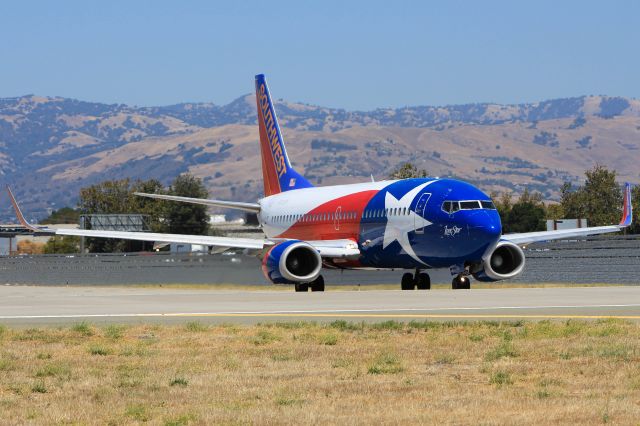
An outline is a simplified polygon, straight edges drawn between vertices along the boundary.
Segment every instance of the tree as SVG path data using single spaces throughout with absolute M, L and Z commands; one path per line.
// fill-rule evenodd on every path
M 495 192 L 491 194 L 491 199 L 494 200 L 494 204 L 500 216 L 501 221 L 503 228 L 503 232 L 506 224 L 508 220 L 508 216 L 512 208 L 512 194 L 509 192 L 505 192 L 500 195 Z
M 530 193 L 526 188 L 518 200 L 511 208 L 506 215 L 506 221 L 503 222 L 503 232 L 530 232 L 545 230 L 545 218 L 546 212 L 544 203 L 542 201 L 542 195 L 538 192 Z
M 17 252 L 20 254 L 43 254 L 43 249 L 45 244 L 29 240 L 22 240 L 17 243 Z
M 133 195 L 131 210 L 147 216 L 149 228 L 152 232 L 163 233 L 168 232 L 168 226 L 164 220 L 165 210 L 167 203 L 162 201 L 146 197 L 137 196 Z M 151 193 L 162 194 L 166 192 L 163 187 L 160 181 L 156 179 L 151 179 L 146 181 L 138 181 L 134 182 L 131 188 L 131 192 Z
M 396 179 L 419 178 L 423 178 L 428 176 L 427 171 L 423 169 L 419 170 L 417 168 L 414 164 L 409 162 L 406 162 L 399 165 L 389 176 L 390 179 Z
M 165 209 L 165 219 L 167 223 L 169 233 L 180 234 L 206 235 L 209 229 L 209 217 L 206 206 L 194 204 L 177 202 L 167 202 Z M 201 180 L 189 174 L 182 174 L 177 177 L 171 185 L 168 192 L 172 195 L 195 198 L 208 198 L 208 192 Z
M 44 254 L 64 254 L 77 253 L 79 252 L 80 238 L 75 236 L 52 236 L 47 242 L 44 246 Z
M 189 174 L 182 174 L 175 179 L 168 190 L 164 190 L 161 183 L 157 180 L 138 181 L 132 182 L 128 179 L 106 181 L 81 189 L 79 205 L 79 209 L 82 214 L 140 214 L 147 215 L 148 225 L 152 232 L 162 232 L 201 235 L 206 235 L 209 229 L 209 217 L 206 206 L 193 204 L 158 200 L 134 195 L 134 192 L 156 193 L 198 198 L 206 198 L 208 193 L 201 180 Z M 145 247 L 145 242 L 126 240 L 87 238 L 89 252 L 107 252 L 140 251 Z
M 63 208 L 53 211 L 49 217 L 45 219 L 40 222 L 42 224 L 77 224 L 79 221 L 80 211 L 76 209 L 69 207 L 63 207 Z
M 566 217 L 563 209 L 562 204 L 557 203 L 559 204 L 550 204 L 546 205 L 546 219 L 549 220 L 558 220 L 562 219 Z
M 160 200 L 146 199 L 133 195 L 135 191 L 146 192 L 155 192 L 161 185 L 158 180 L 142 181 L 137 181 L 133 183 L 128 179 L 106 181 L 81 189 L 79 200 L 79 211 L 83 214 L 148 214 L 150 219 L 148 225 L 152 231 L 162 232 L 162 217 L 164 204 Z M 141 251 L 145 246 L 145 242 L 137 241 L 99 238 L 87 238 L 87 246 L 90 252 L 108 252 Z
M 126 179 L 106 181 L 80 189 L 79 208 L 82 214 L 121 214 L 130 212 L 131 208 L 134 203 L 130 179 Z
M 618 222 L 621 214 L 622 192 L 620 185 L 616 181 L 616 171 L 609 171 L 605 166 L 597 165 L 585 172 L 586 180 L 584 186 L 574 189 L 570 183 L 565 183 L 562 188 L 561 204 L 566 218 L 587 218 L 589 226 L 601 226 L 613 224 Z

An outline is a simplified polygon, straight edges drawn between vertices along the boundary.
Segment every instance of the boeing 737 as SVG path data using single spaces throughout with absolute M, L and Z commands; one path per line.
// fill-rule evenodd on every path
M 221 248 L 255 250 L 262 258 L 262 271 L 271 283 L 293 285 L 296 291 L 324 291 L 323 268 L 365 269 L 396 269 L 407 270 L 400 281 L 402 290 L 431 289 L 429 269 L 448 268 L 453 276 L 452 289 L 470 289 L 470 276 L 479 281 L 497 281 L 515 278 L 522 273 L 525 265 L 525 255 L 521 247 L 537 242 L 617 232 L 630 225 L 632 219 L 630 183 L 625 185 L 622 221 L 617 225 L 539 232 L 503 234 L 500 217 L 490 197 L 484 192 L 469 183 L 449 178 L 417 178 L 320 187 L 316 187 L 295 170 L 290 162 L 264 75 L 256 75 L 255 82 L 264 197 L 255 203 L 226 201 L 140 193 L 136 195 L 175 202 L 184 202 L 256 213 L 266 239 L 256 239 L 132 232 L 37 227 L 27 224 L 11 194 L 19 220 L 32 230 L 64 235 L 194 244 Z

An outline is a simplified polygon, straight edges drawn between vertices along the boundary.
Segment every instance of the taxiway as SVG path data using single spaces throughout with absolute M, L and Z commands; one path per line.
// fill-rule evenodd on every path
M 307 320 L 316 321 L 329 321 L 340 319 L 355 321 L 414 320 L 468 320 L 485 319 L 506 320 L 579 319 L 620 318 L 640 322 L 640 286 L 602 287 L 524 288 L 414 291 L 369 290 L 359 291 L 328 291 L 324 293 L 296 293 L 292 291 L 266 291 L 100 287 L 69 287 L 3 286 L 0 290 L 0 323 L 16 325 L 61 324 L 85 320 L 97 323 L 112 322 L 175 322 L 199 320 L 205 322 L 237 322 L 246 323 Z

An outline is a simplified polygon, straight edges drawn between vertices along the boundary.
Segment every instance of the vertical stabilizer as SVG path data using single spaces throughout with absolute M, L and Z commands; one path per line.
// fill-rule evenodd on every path
M 632 222 L 633 216 L 632 204 L 631 183 L 625 183 L 624 195 L 623 210 L 622 218 L 619 226 L 624 227 L 630 226 Z
M 263 73 L 255 76 L 257 108 L 264 188 L 265 196 L 273 195 L 281 192 L 314 186 L 292 168 L 285 147 L 265 78 Z

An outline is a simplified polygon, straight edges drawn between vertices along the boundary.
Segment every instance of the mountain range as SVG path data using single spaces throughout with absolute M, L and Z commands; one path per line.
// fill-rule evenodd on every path
M 467 180 L 487 191 L 521 191 L 525 188 L 542 192 L 547 200 L 557 199 L 562 182 L 581 182 L 585 170 L 598 163 L 616 170 L 621 181 L 640 182 L 640 101 L 632 98 L 601 96 L 583 96 L 516 105 L 486 103 L 444 106 L 419 106 L 369 111 L 350 111 L 279 100 L 275 105 L 291 161 L 313 183 L 320 185 L 346 183 L 385 178 L 402 162 L 411 161 L 434 176 L 451 176 Z M 0 182 L 12 185 L 29 218 L 43 218 L 50 209 L 75 205 L 79 188 L 105 180 L 128 177 L 135 179 L 157 178 L 167 185 L 178 173 L 189 172 L 203 179 L 212 197 L 252 202 L 261 196 L 262 188 L 254 95 L 245 95 L 224 106 L 207 103 L 188 103 L 158 107 L 144 107 L 88 102 L 65 98 L 29 96 L 0 99 Z M 0 196 L 0 219 L 7 220 L 12 217 L 7 198 Z

